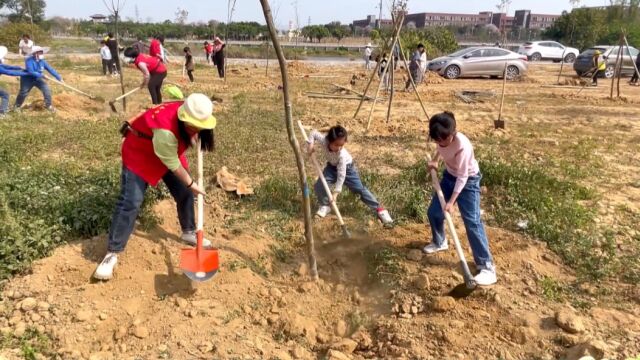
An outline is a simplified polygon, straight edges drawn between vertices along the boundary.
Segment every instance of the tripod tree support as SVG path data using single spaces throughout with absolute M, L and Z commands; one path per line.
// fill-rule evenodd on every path
M 380 62 L 377 62 L 376 66 L 372 73 L 368 83 L 365 89 L 363 94 L 366 96 L 371 85 L 380 67 Z M 401 22 L 400 24 L 394 24 L 395 28 L 394 29 L 394 34 L 393 38 L 395 39 L 398 36 L 402 26 Z M 356 111 L 353 117 L 353 119 L 355 119 L 359 113 L 360 110 L 365 100 L 363 96 L 363 98 L 360 102 Z M 387 47 L 386 43 L 384 49 L 383 47 L 383 52 L 387 51 Z
M 295 129 L 293 121 L 291 100 L 289 93 L 289 86 L 286 60 L 277 35 L 277 31 L 274 23 L 271 9 L 268 0 L 260 0 L 260 2 L 278 60 L 282 79 L 286 129 L 289 141 L 294 153 L 299 176 L 299 183 L 302 190 L 303 213 L 304 217 L 305 235 L 307 246 L 307 254 L 311 277 L 316 281 L 318 278 L 318 273 L 313 234 L 311 208 L 310 194 L 304 162 L 304 158 L 300 149 L 298 141 L 295 135 Z
M 430 117 L 426 109 L 419 93 L 417 87 L 409 69 L 409 67 L 404 51 L 401 40 L 399 38 L 398 40 L 399 42 L 400 52 L 402 56 L 408 75 L 417 98 L 425 115 L 428 118 L 426 119 L 431 118 Z

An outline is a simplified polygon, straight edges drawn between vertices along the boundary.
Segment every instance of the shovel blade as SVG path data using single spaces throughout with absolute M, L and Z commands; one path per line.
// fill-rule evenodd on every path
M 180 266 L 181 270 L 191 279 L 195 281 L 206 281 L 215 275 L 219 268 L 219 255 L 217 249 L 184 249 L 181 251 Z

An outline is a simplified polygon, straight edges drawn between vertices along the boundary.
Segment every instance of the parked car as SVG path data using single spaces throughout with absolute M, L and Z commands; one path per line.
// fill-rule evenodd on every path
M 471 47 L 463 49 L 446 56 L 433 59 L 428 65 L 428 70 L 435 72 L 449 79 L 454 79 L 460 77 L 474 77 L 481 76 L 502 77 L 507 66 L 506 74 L 508 79 L 512 79 L 527 72 L 528 67 L 527 58 L 514 52 L 496 47 Z
M 605 45 L 601 46 L 595 46 L 586 50 L 578 56 L 573 66 L 578 76 L 582 76 L 593 70 L 593 57 L 596 50 L 600 51 L 603 55 L 606 61 L 606 68 L 604 72 L 601 76 L 608 78 L 613 78 L 615 71 L 615 66 L 618 54 L 620 50 L 620 46 L 610 46 Z M 623 56 L 622 75 L 631 76 L 635 72 L 634 63 L 640 52 L 639 50 L 633 47 L 629 47 L 629 51 L 627 51 L 626 47 L 623 47 Z
M 579 54 L 579 50 L 575 48 L 567 47 L 555 41 L 538 41 L 534 42 L 527 42 L 519 47 L 518 53 L 527 56 L 528 60 L 533 61 L 539 61 L 545 59 L 557 62 L 563 61 L 566 63 L 573 63 Z

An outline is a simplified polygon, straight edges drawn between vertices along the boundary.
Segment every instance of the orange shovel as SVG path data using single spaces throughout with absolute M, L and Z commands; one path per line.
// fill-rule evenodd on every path
M 219 260 L 218 249 L 205 249 L 203 246 L 203 240 L 204 236 L 203 229 L 204 207 L 204 196 L 200 194 L 197 197 L 197 226 L 196 235 L 197 241 L 195 249 L 181 249 L 180 267 L 186 276 L 192 280 L 202 282 L 212 278 L 217 272 L 219 268 Z M 203 155 L 200 141 L 198 141 L 197 146 L 198 150 L 197 157 L 198 186 L 203 189 Z

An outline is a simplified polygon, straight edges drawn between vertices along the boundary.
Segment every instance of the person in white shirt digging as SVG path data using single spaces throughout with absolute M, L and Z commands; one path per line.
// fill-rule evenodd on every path
M 323 172 L 324 177 L 329 185 L 333 185 L 333 193 L 328 195 L 319 179 L 314 186 L 314 191 L 318 199 L 319 207 L 316 216 L 322 218 L 331 213 L 330 200 L 329 196 L 333 197 L 334 201 L 337 201 L 338 196 L 342 191 L 343 185 L 347 187 L 350 191 L 359 196 L 362 201 L 375 213 L 380 221 L 386 226 L 391 226 L 393 221 L 387 210 L 382 206 L 371 192 L 363 185 L 355 165 L 352 157 L 344 147 L 348 139 L 347 130 L 343 127 L 338 125 L 329 129 L 327 135 L 324 135 L 315 130 L 311 131 L 307 146 L 308 153 L 315 152 L 315 143 L 320 143 L 327 160 L 327 164 Z

